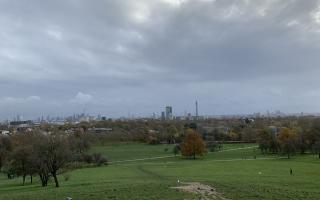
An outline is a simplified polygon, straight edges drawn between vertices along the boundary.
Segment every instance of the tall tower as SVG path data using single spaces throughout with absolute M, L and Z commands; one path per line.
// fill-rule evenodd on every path
M 198 113 L 198 101 L 196 101 L 196 118 L 197 120 L 199 116 Z

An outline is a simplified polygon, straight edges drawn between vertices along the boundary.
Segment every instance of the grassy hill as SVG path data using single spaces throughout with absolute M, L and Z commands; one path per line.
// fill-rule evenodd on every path
M 255 144 L 239 144 L 225 145 L 222 152 L 209 153 L 205 158 L 196 160 L 186 160 L 179 157 L 171 157 L 173 145 L 149 145 L 133 143 L 127 144 L 116 144 L 94 147 L 90 151 L 103 153 L 113 164 L 103 167 L 79 169 L 70 173 L 70 180 L 66 181 L 60 176 L 61 188 L 54 188 L 52 184 L 48 188 L 43 188 L 37 184 L 21 186 L 21 179 L 7 180 L 5 176 L 0 176 L 0 199 L 13 200 L 23 199 L 27 200 L 42 199 L 64 199 L 69 196 L 76 200 L 95 199 L 198 199 L 198 194 L 186 193 L 170 188 L 178 185 L 177 180 L 185 182 L 200 182 L 215 187 L 225 198 L 242 200 L 259 199 L 320 199 L 320 193 L 320 160 L 311 155 L 302 156 L 298 155 L 292 159 L 283 159 L 277 156 L 263 156 L 254 148 Z M 294 175 L 289 174 L 289 168 L 293 169 Z M 167 157 L 144 160 L 144 158 L 153 158 L 156 157 Z

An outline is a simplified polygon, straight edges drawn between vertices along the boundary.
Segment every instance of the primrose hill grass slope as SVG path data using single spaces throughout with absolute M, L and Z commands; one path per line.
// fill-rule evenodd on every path
M 71 172 L 71 179 L 65 182 L 61 176 L 61 188 L 54 188 L 52 183 L 48 188 L 41 188 L 37 182 L 33 185 L 21 186 L 21 179 L 7 180 L 5 176 L 0 176 L 0 199 L 16 200 L 21 199 L 50 199 L 65 199 L 69 196 L 76 200 L 95 199 L 200 199 L 199 194 L 185 192 L 171 188 L 183 186 L 176 181 L 185 182 L 195 182 L 212 187 L 224 198 L 237 200 L 258 199 L 302 199 L 320 200 L 320 161 L 313 155 L 297 156 L 292 159 L 280 159 L 276 156 L 263 156 L 250 144 L 248 145 L 225 145 L 225 151 L 210 153 L 203 159 L 193 160 L 186 160 L 178 157 L 150 160 L 143 160 L 117 163 L 104 167 L 80 169 Z M 101 152 L 112 161 L 116 161 L 173 155 L 169 145 L 159 145 L 153 146 L 142 144 L 121 144 L 102 147 L 95 147 L 91 151 Z M 290 167 L 294 172 L 294 176 L 289 174 Z
M 107 157 L 109 161 L 113 162 L 114 161 L 118 161 L 136 159 L 141 159 L 150 157 L 171 156 L 173 155 L 173 149 L 174 145 L 166 145 L 168 144 L 160 145 L 148 145 L 140 143 L 121 143 L 119 144 L 110 144 L 106 146 L 95 146 L 91 148 L 90 152 L 92 153 L 97 152 L 101 153 L 106 157 Z
M 161 145 L 148 145 L 140 143 L 120 143 L 116 144 L 110 144 L 106 146 L 95 146 L 91 148 L 90 153 L 96 153 L 94 152 L 102 153 L 106 157 L 107 157 L 109 161 L 114 162 L 129 160 L 133 160 L 150 158 L 161 157 L 168 157 L 173 156 L 173 151 L 174 145 L 169 145 L 165 144 Z M 223 147 L 223 155 L 221 151 L 213 157 L 220 156 L 218 157 L 224 158 L 228 155 L 232 155 L 230 156 L 239 158 L 241 156 L 246 156 L 245 152 L 249 156 L 253 156 L 253 150 L 252 148 L 258 146 L 255 144 L 225 144 Z M 225 153 L 224 151 L 234 151 L 229 153 Z M 243 148 L 250 148 L 245 151 L 243 151 Z

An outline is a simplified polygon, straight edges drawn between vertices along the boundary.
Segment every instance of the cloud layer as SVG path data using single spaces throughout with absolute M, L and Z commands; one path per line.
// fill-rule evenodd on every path
M 133 1 L 127 0 L 119 1 L 103 0 L 91 1 L 59 0 L 50 2 L 38 0 L 23 1 L 13 0 L 2 0 L 0 4 L 0 100 L 1 118 L 9 118 L 17 113 L 30 117 L 44 114 L 57 115 L 65 115 L 80 112 L 85 108 L 91 114 L 104 114 L 111 117 L 126 116 L 129 112 L 138 115 L 150 115 L 154 112 L 159 113 L 165 105 L 172 105 L 177 115 L 194 111 L 194 101 L 199 99 L 201 114 L 249 113 L 280 109 L 286 112 L 317 112 L 320 108 L 319 62 L 320 38 L 320 2 L 316 0 L 303 1 L 295 0 L 274 0 L 266 1 L 244 0 L 139 0 Z M 14 101 L 25 105 L 16 106 L 7 104 Z

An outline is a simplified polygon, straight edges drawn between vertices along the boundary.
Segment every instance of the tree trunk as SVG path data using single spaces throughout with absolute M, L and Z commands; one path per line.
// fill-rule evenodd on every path
M 30 175 L 30 183 L 33 184 L 33 177 L 34 176 Z
M 193 156 L 194 161 L 196 159 L 196 155 L 194 151 Z
M 25 185 L 25 181 L 26 175 L 23 175 L 23 187 Z
M 43 187 L 47 186 L 48 180 L 49 179 L 48 175 L 44 174 L 39 174 L 41 181 L 42 187 Z
M 40 176 L 39 174 L 42 186 L 43 187 L 45 187 L 45 183 L 44 178 L 41 174 Z
M 53 173 L 52 175 L 54 178 L 56 188 L 57 187 L 59 187 L 59 184 L 58 179 L 56 173 Z
M 290 153 L 288 153 L 288 159 L 290 159 Z
M 320 152 L 318 156 L 319 158 L 320 160 Z

